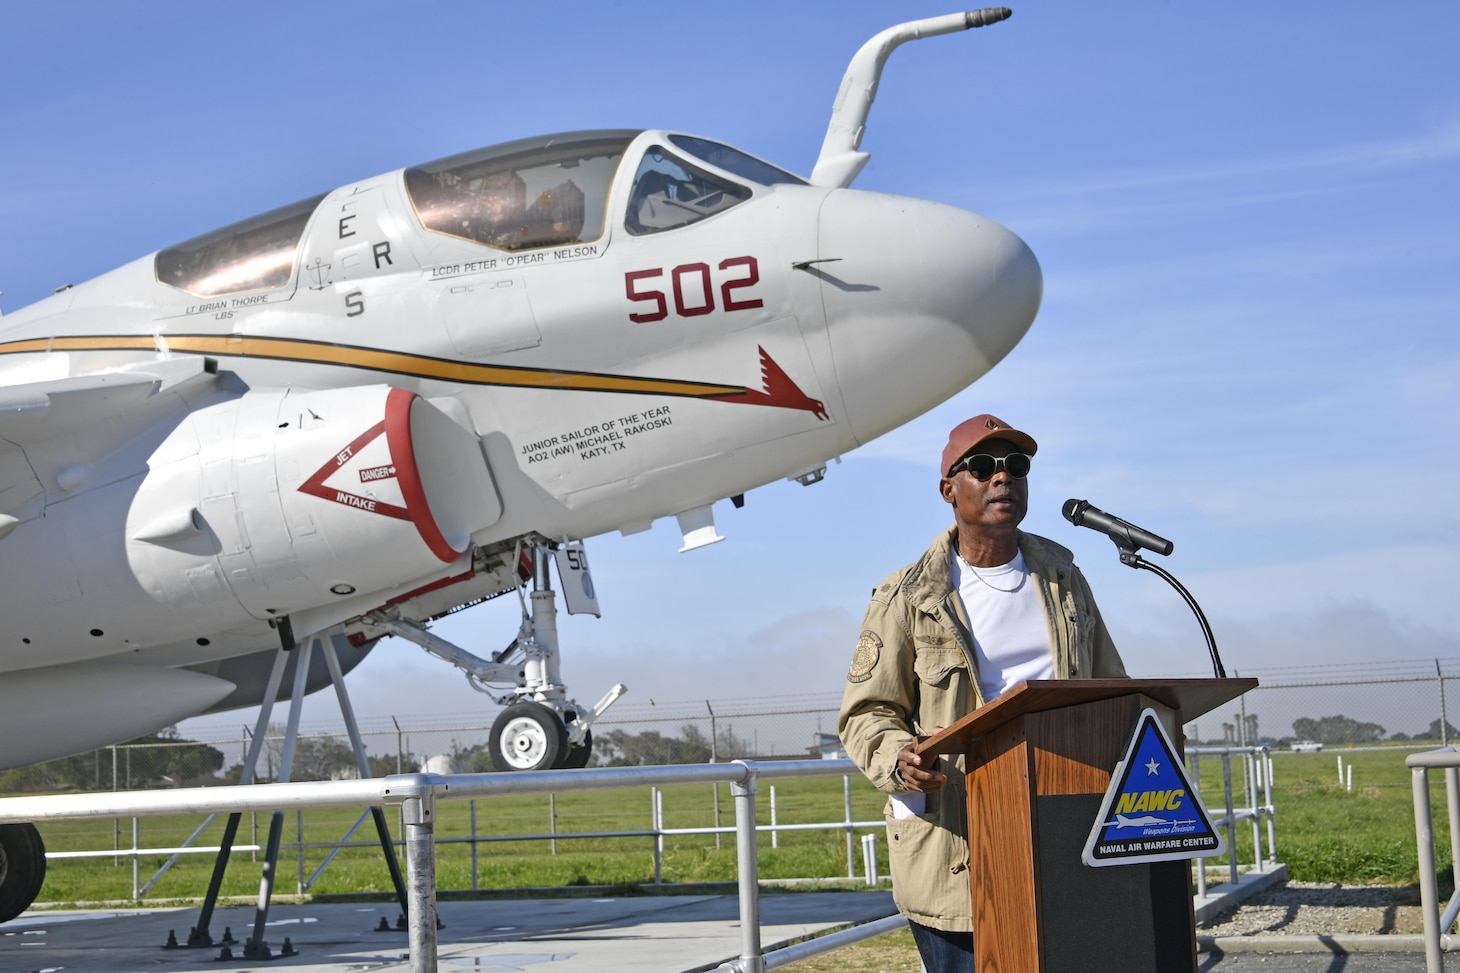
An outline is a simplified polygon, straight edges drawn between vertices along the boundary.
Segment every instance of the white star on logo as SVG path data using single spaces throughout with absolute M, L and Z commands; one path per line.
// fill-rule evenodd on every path
M 1160 766 L 1153 756 L 1148 763 L 1144 765 L 1148 771 L 1148 775 L 1157 775 Z

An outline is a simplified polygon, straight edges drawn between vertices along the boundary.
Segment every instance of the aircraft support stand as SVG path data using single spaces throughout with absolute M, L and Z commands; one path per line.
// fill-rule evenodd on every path
M 365 748 L 347 692 L 336 652 L 328 636 L 320 638 L 321 647 L 337 697 L 338 702 L 355 757 L 361 779 L 367 779 L 372 776 Z M 381 806 L 375 805 L 369 809 L 403 915 L 408 917 L 410 912 L 406 885 Z
M 317 636 L 300 646 L 281 762 L 278 782 L 286 782 L 291 775 L 304 690 L 307 685 L 312 648 L 318 643 L 333 683 L 361 778 L 371 777 L 367 754 L 344 682 L 337 654 L 328 634 Z M 270 905 L 282 840 L 283 812 L 275 811 L 271 817 L 253 929 L 243 948 L 243 957 L 252 960 L 275 958 L 262 936 Z M 230 813 L 199 917 L 188 938 L 187 947 L 210 947 L 215 945 L 210 928 L 224 876 L 241 822 L 241 813 Z M 291 650 L 282 646 L 274 660 L 251 742 L 241 769 L 240 784 L 252 784 Z M 382 808 L 374 805 L 370 810 L 403 918 L 410 914 L 407 886 Z M 235 942 L 229 935 L 222 942 L 226 949 Z M 292 947 L 287 947 L 281 955 L 293 955 Z M 219 959 L 232 958 L 230 948 Z M 289 638 L 281 629 L 281 640 Z
M 276 811 L 271 815 L 270 828 L 252 933 L 245 943 L 243 952 L 244 958 L 253 960 L 274 958 L 263 936 L 272 897 L 283 826 L 284 811 Z M 277 782 L 288 782 L 291 775 L 304 696 L 308 681 L 308 671 L 315 638 L 296 647 L 294 680 Z M 293 951 L 286 942 L 286 949 L 279 955 L 291 955 Z
M 210 947 L 215 945 L 209 929 L 222 882 L 241 820 L 241 812 L 233 812 L 229 816 L 197 925 L 191 931 L 187 945 L 191 947 Z M 282 646 L 275 658 L 263 697 L 260 712 L 241 771 L 239 784 L 252 784 L 274 702 L 277 698 L 288 656 Z M 225 945 L 231 945 L 231 940 L 225 939 Z

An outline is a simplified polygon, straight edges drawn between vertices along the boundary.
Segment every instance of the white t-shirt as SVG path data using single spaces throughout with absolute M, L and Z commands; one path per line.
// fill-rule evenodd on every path
M 972 632 L 982 694 L 986 701 L 991 701 L 1018 683 L 1031 679 L 1049 679 L 1054 677 L 1053 659 L 1043 602 L 1029 574 L 1021 551 L 1011 562 L 997 567 L 974 568 L 965 561 L 955 547 L 952 567 L 954 584 L 962 599 Z

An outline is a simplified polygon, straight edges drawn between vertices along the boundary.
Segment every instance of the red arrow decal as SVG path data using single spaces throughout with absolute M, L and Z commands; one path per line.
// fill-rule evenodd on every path
M 764 391 L 757 391 L 747 388 L 743 393 L 716 397 L 717 401 L 794 409 L 810 412 L 821 420 L 828 420 L 829 416 L 822 401 L 807 396 L 763 348 L 758 346 L 761 362 Z

